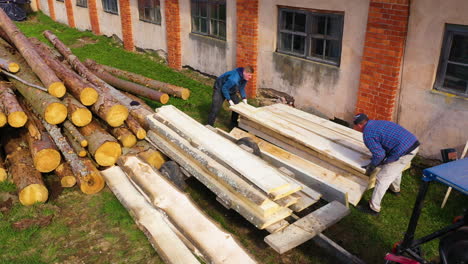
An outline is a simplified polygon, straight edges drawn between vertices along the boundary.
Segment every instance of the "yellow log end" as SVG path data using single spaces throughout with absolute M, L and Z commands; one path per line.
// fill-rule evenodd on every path
M 76 183 L 76 178 L 73 176 L 64 176 L 61 180 L 61 186 L 65 188 L 69 188 L 74 186 Z
M 50 124 L 54 124 L 53 125 L 61 123 L 66 119 L 67 115 L 67 108 L 64 104 L 55 102 L 50 104 L 46 107 L 46 109 L 44 115 L 45 120 Z
M 115 164 L 117 160 L 121 155 L 122 154 L 122 150 L 120 144 L 116 142 L 114 142 L 108 141 L 110 142 L 106 142 L 99 147 L 94 154 L 95 159 L 98 164 L 102 166 L 111 166 Z
M 73 124 L 79 127 L 85 126 L 89 124 L 91 122 L 92 118 L 92 113 L 86 108 L 82 108 L 78 109 L 71 114 L 71 120 Z
M 169 100 L 169 95 L 165 94 L 163 94 L 162 96 L 161 94 L 160 101 L 162 104 L 166 104 Z
M 7 178 L 7 173 L 5 169 L 4 168 L 0 168 L 0 182 L 2 182 L 6 180 Z
M 135 136 L 136 135 L 130 134 L 125 136 L 124 136 L 120 138 L 119 139 L 123 147 L 128 147 L 128 148 L 132 147 L 136 144 L 137 140 Z
M 80 186 L 81 191 L 86 194 L 93 194 L 97 193 L 103 189 L 104 187 L 105 182 L 99 171 L 95 170 L 97 171 L 90 174 L 89 174 L 86 181 L 85 180 L 81 181 Z
M 53 82 L 48 88 L 49 95 L 50 94 L 58 98 L 60 98 L 64 96 L 66 92 L 66 89 L 63 83 L 61 82 Z
M 27 115 L 22 111 L 16 111 L 18 112 L 14 112 L 8 115 L 8 124 L 12 127 L 16 128 L 23 127 L 27 121 L 28 119 Z
M 151 149 L 149 149 L 149 150 L 141 152 L 138 155 L 138 157 L 142 158 L 143 160 L 152 166 L 157 169 L 160 169 L 166 160 L 166 158 L 161 152 Z
M 190 97 L 190 90 L 185 88 L 183 90 L 182 88 L 181 95 L 181 99 L 186 100 Z
M 50 172 L 55 169 L 60 165 L 61 161 L 61 157 L 60 152 L 54 149 L 44 149 L 36 153 L 36 154 L 34 158 L 34 165 L 37 170 L 44 173 Z
M 80 153 L 77 153 L 79 157 L 85 157 L 87 155 L 87 151 L 86 150 L 82 150 L 80 151 L 78 152 Z
M 136 137 L 141 140 L 142 138 L 143 140 L 146 136 L 146 131 L 143 129 L 139 129 L 136 134 Z
M 82 147 L 87 147 L 88 145 L 88 141 L 84 139 L 84 140 L 81 141 L 80 144 Z
M 2 112 L 0 112 L 0 127 L 6 126 L 5 125 L 7 122 L 7 116 Z
M 47 201 L 48 197 L 48 191 L 46 187 L 44 185 L 40 184 L 31 184 L 20 191 L 19 196 L 19 200 L 23 205 L 27 206 L 32 205 L 38 202 L 43 202 Z
M 110 126 L 115 127 L 121 126 L 128 117 L 129 113 L 128 109 L 123 105 L 117 104 L 113 106 L 109 110 L 106 116 L 106 121 Z
M 9 72 L 14 73 L 18 72 L 20 68 L 20 67 L 17 63 L 11 62 L 10 64 L 9 62 L 8 68 Z
M 80 94 L 80 101 L 83 105 L 88 106 L 92 105 L 93 104 L 98 100 L 99 96 L 98 92 L 93 88 L 89 87 L 87 87 L 83 89 Z

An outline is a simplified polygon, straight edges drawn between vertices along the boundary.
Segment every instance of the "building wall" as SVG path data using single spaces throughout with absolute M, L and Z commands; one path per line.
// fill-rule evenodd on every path
M 259 51 L 258 64 L 258 88 L 271 88 L 285 92 L 295 97 L 297 107 L 310 112 L 331 118 L 336 117 L 347 120 L 351 120 L 356 101 L 356 96 L 359 84 L 360 65 L 363 49 L 369 4 L 369 0 L 356 0 L 352 1 L 342 0 L 331 0 L 327 1 L 315 0 L 261 0 L 259 10 L 259 42 L 258 47 Z M 327 65 L 275 52 L 277 43 L 278 13 L 277 5 L 344 12 L 344 23 L 342 43 L 341 63 L 339 67 Z
M 39 1 L 40 10 L 45 14 L 50 17 L 50 13 L 49 9 L 48 0 L 36 0 Z
M 74 13 L 75 26 L 80 30 L 91 30 L 91 26 L 89 14 L 89 9 L 84 7 L 76 6 L 76 0 L 72 0 L 73 13 Z
M 142 21 L 139 18 L 139 14 L 138 9 L 137 0 L 130 0 L 131 9 L 134 40 L 135 46 L 141 48 L 146 49 L 159 50 L 163 50 L 167 52 L 167 45 L 165 27 L 166 27 L 164 9 L 165 5 L 165 1 L 161 0 L 160 2 L 161 6 L 161 25 L 151 23 Z
M 227 14 L 226 29 L 226 41 L 191 33 L 191 12 L 189 0 L 179 0 L 180 7 L 182 54 L 182 65 L 185 66 L 187 65 L 202 72 L 213 75 L 218 76 L 227 71 L 235 68 L 236 57 L 235 53 L 236 49 L 236 0 L 226 0 L 226 10 Z
M 445 23 L 468 25 L 468 17 L 465 12 L 468 8 L 468 0 L 411 0 L 410 15 L 407 40 L 404 59 L 398 122 L 417 135 L 422 144 L 420 154 L 426 157 L 440 158 L 440 149 L 452 147 L 457 147 L 460 154 L 465 143 L 468 139 L 468 98 L 453 97 L 447 94 L 439 93 L 432 90 L 435 81 L 443 40 Z
M 55 13 L 56 17 L 56 21 L 64 24 L 68 25 L 68 21 L 67 16 L 65 3 L 63 2 L 57 1 L 55 0 L 53 1 L 54 5 Z
M 121 20 L 120 16 L 121 10 L 120 11 L 120 6 L 118 3 L 118 14 L 113 14 L 106 12 L 104 12 L 102 2 L 102 0 L 96 0 L 97 9 L 99 21 L 100 31 L 100 33 L 107 36 L 111 36 L 115 34 L 116 36 L 122 40 L 123 40 L 122 31 Z M 118 0 L 117 3 L 119 2 Z

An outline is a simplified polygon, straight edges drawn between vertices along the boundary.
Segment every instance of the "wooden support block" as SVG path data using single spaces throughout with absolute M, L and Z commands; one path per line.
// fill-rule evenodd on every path
M 270 233 L 273 233 L 278 232 L 282 230 L 288 226 L 289 226 L 289 224 L 286 220 L 282 220 L 278 222 L 272 225 L 271 225 L 264 230 L 266 230 Z

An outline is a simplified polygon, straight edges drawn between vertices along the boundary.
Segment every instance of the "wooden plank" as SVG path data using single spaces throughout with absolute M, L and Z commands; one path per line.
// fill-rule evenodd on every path
M 149 204 L 146 200 L 135 188 L 130 182 L 122 170 L 119 167 L 115 166 L 101 172 L 109 187 L 119 200 L 129 212 L 139 228 L 143 231 L 158 254 L 166 263 L 189 263 L 198 264 L 199 262 L 184 244 L 171 229 L 167 223 L 169 220 L 160 212 Z
M 291 184 L 287 182 L 282 178 L 278 176 L 279 172 L 267 164 L 263 160 L 248 152 L 243 150 L 235 144 L 211 131 L 176 108 L 170 105 L 157 108 L 155 116 L 165 120 L 178 128 L 178 133 L 184 134 L 194 142 L 198 148 L 208 152 L 222 160 L 233 169 L 253 183 L 268 194 L 273 196 L 272 199 L 278 199 L 287 195 L 295 191 L 301 190 L 299 186 L 291 187 Z
M 123 156 L 118 160 L 118 164 L 124 170 L 131 181 L 138 186 L 141 191 L 148 197 L 153 206 L 162 210 L 166 213 L 173 223 L 190 242 L 195 245 L 210 263 L 256 263 L 232 236 L 232 235 L 223 231 L 196 206 L 185 194 L 180 191 L 158 172 L 152 169 L 152 167 L 135 156 Z
M 336 223 L 351 212 L 350 210 L 340 203 L 335 201 L 326 205 L 291 224 L 282 230 L 278 232 L 269 235 L 263 240 L 280 254 L 284 253 L 293 248 L 307 241 L 323 231 L 330 226 Z
M 282 220 L 270 226 L 265 229 L 266 230 L 270 233 L 274 233 L 280 231 L 288 226 L 289 224 L 286 220 Z

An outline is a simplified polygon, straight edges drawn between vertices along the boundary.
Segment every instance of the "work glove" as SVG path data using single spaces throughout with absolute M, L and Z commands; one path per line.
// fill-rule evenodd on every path
M 248 104 L 247 99 L 242 99 L 242 102 L 246 104 Z
M 370 163 L 369 164 L 362 166 L 361 167 L 366 170 L 365 174 L 366 176 L 370 176 L 372 173 L 376 168 L 376 166 L 375 166 Z
M 230 106 L 234 106 L 235 105 L 233 101 L 231 100 L 229 100 L 229 102 Z

